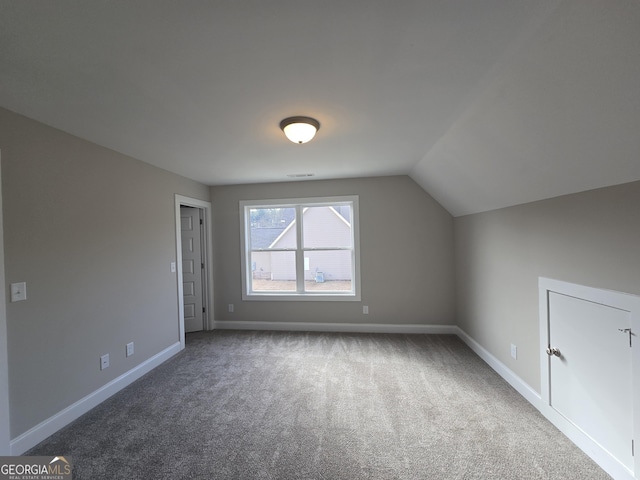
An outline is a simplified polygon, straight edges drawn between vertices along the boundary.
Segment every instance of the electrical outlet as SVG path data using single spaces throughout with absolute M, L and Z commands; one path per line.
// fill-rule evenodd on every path
M 134 353 L 134 344 L 133 342 L 126 344 L 126 356 L 128 357 L 133 355 Z
M 228 311 L 229 313 L 233 313 L 234 311 L 234 304 L 228 304 Z
M 364 305 L 363 308 L 363 314 L 369 314 L 369 307 L 368 305 Z
M 511 344 L 511 356 L 513 359 L 517 359 L 517 346 L 513 344 Z
M 105 354 L 100 357 L 100 369 L 103 370 L 109 367 L 110 365 L 110 363 L 109 354 Z

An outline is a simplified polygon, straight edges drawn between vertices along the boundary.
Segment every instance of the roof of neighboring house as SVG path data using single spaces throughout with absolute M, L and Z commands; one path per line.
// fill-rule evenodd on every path
M 295 218 L 288 219 L 287 225 L 280 227 L 251 227 L 251 243 L 253 249 L 267 249 L 273 247 L 273 243 L 282 235 L 285 230 L 295 223 Z M 346 222 L 350 224 L 350 207 L 346 206 L 337 206 L 332 207 L 333 211 Z
M 328 208 L 334 213 L 336 217 L 340 219 L 347 224 L 350 225 L 350 208 L 347 206 L 325 206 Z M 295 220 L 291 221 L 273 241 L 269 246 L 269 248 L 273 248 L 281 239 L 285 235 L 286 231 L 290 229 L 295 224 Z M 308 210 L 307 208 L 303 208 L 303 215 L 305 215 Z
M 251 228 L 251 244 L 254 249 L 268 249 L 278 236 L 284 231 L 286 227 L 277 227 L 273 228 L 266 227 L 262 228 Z
M 345 205 L 340 205 L 338 206 L 334 206 L 333 209 L 349 223 L 351 223 L 350 215 L 351 211 L 349 206 Z

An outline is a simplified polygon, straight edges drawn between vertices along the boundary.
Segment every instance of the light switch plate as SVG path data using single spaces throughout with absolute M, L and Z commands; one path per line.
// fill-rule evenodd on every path
M 21 282 L 17 283 L 11 283 L 11 302 L 23 301 L 27 299 L 26 282 Z

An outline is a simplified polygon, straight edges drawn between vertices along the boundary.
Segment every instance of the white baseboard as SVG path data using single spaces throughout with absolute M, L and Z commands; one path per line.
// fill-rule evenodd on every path
M 11 441 L 10 448 L 11 455 L 20 455 L 81 416 L 159 365 L 181 351 L 181 344 L 177 342 L 137 366 L 66 408 L 40 423 Z
M 318 322 L 314 323 L 300 322 L 270 322 L 248 321 L 215 321 L 213 329 L 237 330 L 293 331 L 326 332 L 359 333 L 388 333 L 411 334 L 457 334 L 458 328 L 452 325 L 431 325 L 409 324 L 370 324 L 348 323 L 334 323 Z
M 541 395 L 537 392 L 512 371 L 459 327 L 455 327 L 457 336 L 465 343 L 484 361 L 527 400 L 540 411 L 541 399 Z

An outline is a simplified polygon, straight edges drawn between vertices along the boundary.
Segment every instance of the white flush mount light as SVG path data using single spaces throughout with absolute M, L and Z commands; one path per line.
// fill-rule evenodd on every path
M 320 126 L 319 122 L 317 120 L 310 117 L 298 116 L 290 117 L 283 119 L 280 123 L 280 127 L 291 142 L 301 144 L 309 142 L 315 135 Z
M 287 174 L 287 177 L 294 178 L 301 178 L 312 177 L 316 175 L 313 173 L 298 173 L 296 174 Z

